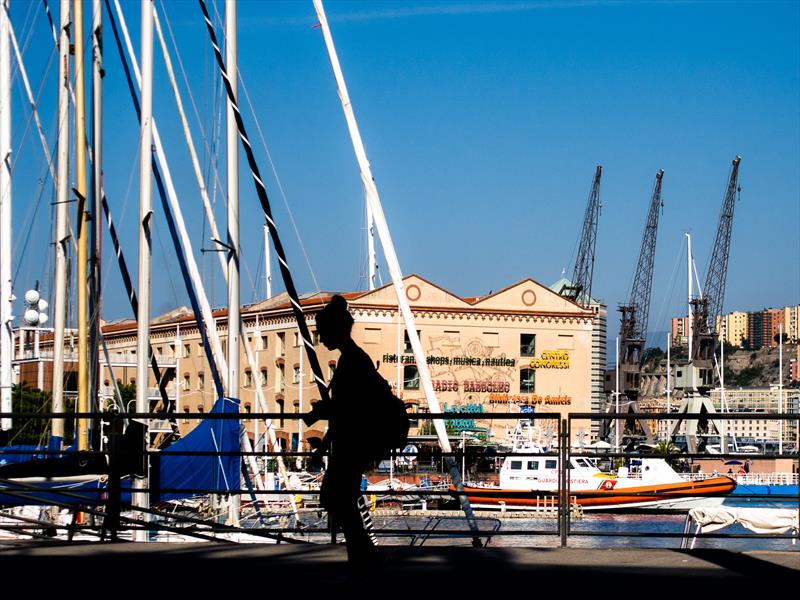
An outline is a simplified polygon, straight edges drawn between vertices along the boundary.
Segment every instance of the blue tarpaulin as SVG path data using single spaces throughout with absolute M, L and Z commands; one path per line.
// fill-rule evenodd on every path
M 165 450 L 151 455 L 150 479 L 151 503 L 188 497 L 204 494 L 199 490 L 218 491 L 240 490 L 240 422 L 236 419 L 213 419 L 214 414 L 238 413 L 239 399 L 220 398 L 206 417 L 191 432 Z M 89 481 L 57 481 L 30 483 L 10 480 L 0 483 L 0 505 L 69 504 L 91 505 L 104 503 L 107 499 L 107 479 L 99 476 Z M 42 448 L 35 446 L 16 446 L 14 450 L 25 450 L 26 454 L 10 454 L 3 457 L 22 457 L 14 462 L 36 460 Z M 122 503 L 130 502 L 130 480 L 122 480 Z M 159 489 L 174 490 L 162 494 Z M 229 453 L 233 455 L 221 456 L 215 453 Z M 190 455 L 195 452 L 210 454 Z
M 240 424 L 238 420 L 206 418 L 186 436 L 151 458 L 155 459 L 151 467 L 151 488 L 179 490 L 186 489 L 186 493 L 175 492 L 151 493 L 152 502 L 175 499 L 199 494 L 187 490 L 240 490 L 240 456 L 188 456 L 184 453 L 200 452 L 240 453 Z M 221 398 L 215 404 L 209 415 L 239 412 L 239 399 Z

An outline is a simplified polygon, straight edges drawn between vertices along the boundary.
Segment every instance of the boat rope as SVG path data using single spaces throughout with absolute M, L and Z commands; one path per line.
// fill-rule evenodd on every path
M 181 272 L 204 349 L 209 365 L 216 392 L 218 397 L 224 397 L 224 389 L 211 347 L 200 309 L 197 294 L 189 274 L 185 253 L 182 249 L 176 228 L 173 214 L 168 203 L 162 177 L 156 158 L 152 155 L 153 169 L 153 175 L 172 239 Z M 118 51 L 125 75 L 133 105 L 137 116 L 137 120 L 141 120 L 141 112 L 135 84 L 127 61 L 125 57 L 116 21 L 110 6 L 109 0 L 105 0 L 107 12 Z
M 256 190 L 268 227 L 278 261 L 281 274 L 290 303 L 308 359 L 322 402 L 329 400 L 328 390 L 322 375 L 320 364 L 313 345 L 299 296 L 296 290 L 283 246 L 273 216 L 267 193 L 242 119 L 237 100 L 234 94 L 213 26 L 204 0 L 198 0 L 200 5 L 220 72 L 224 82 L 229 103 L 235 118 L 240 139 L 243 146 Z

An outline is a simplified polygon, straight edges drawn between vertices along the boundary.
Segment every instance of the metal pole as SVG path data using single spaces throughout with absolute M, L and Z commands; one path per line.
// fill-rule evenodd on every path
M 783 323 L 780 323 L 779 330 L 779 376 L 778 380 L 779 396 L 779 413 L 784 413 L 783 392 L 783 361 L 782 357 L 783 353 Z M 783 454 L 783 442 L 784 422 L 781 418 L 779 421 L 779 454 Z
M 228 282 L 228 342 L 227 355 L 229 374 L 227 396 L 234 398 L 239 398 L 239 375 L 240 299 L 239 268 L 239 202 L 238 167 L 238 127 L 229 101 L 227 107 L 227 212 L 228 228 L 227 235 L 228 253 L 227 258 Z M 232 75 L 231 86 L 235 94 L 237 93 L 238 69 L 236 0 L 226 0 L 225 9 L 226 49 L 226 62 Z
M 298 412 L 302 414 L 304 412 L 303 407 L 303 385 L 304 381 L 303 377 L 304 357 L 304 350 L 302 346 L 302 342 L 298 342 L 299 356 L 299 366 L 298 389 Z M 298 419 L 298 451 L 303 452 L 303 419 Z M 298 456 L 297 466 L 299 471 L 302 464 L 302 458 Z M 300 338 L 302 334 L 298 331 L 298 337 Z
M 138 272 L 139 309 L 137 317 L 137 349 L 136 412 L 143 413 L 149 412 L 148 389 L 148 358 L 149 349 L 151 285 L 151 265 L 152 247 L 151 243 L 152 199 L 152 143 L 153 41 L 153 0 L 141 0 L 141 56 L 142 82 L 141 86 L 140 167 L 139 255 Z M 133 505 L 147 508 L 149 504 L 148 492 L 136 491 L 133 498 Z M 147 541 L 148 533 L 145 529 L 137 529 L 135 536 L 135 541 Z M 147 478 L 134 480 L 134 489 L 142 490 L 148 486 Z M 147 520 L 147 514 L 141 513 L 141 520 Z
M 374 227 L 374 217 L 369 202 L 366 202 L 367 214 L 367 232 L 368 268 L 369 290 L 375 290 L 377 267 L 375 250 Z
M 11 304 L 12 300 L 11 247 L 11 219 L 12 215 L 11 204 L 11 108 L 10 55 L 8 9 L 8 0 L 3 0 L 3 9 L 0 15 L 0 162 L 0 239 L 0 412 L 12 413 L 12 321 Z M 12 419 L 7 417 L 0 420 L 0 429 L 5 430 L 12 429 Z
M 265 289 L 266 299 L 272 298 L 272 280 L 270 254 L 269 233 L 268 225 L 267 227 L 266 223 L 263 227 L 264 233 L 264 244 L 265 276 Z
M 720 362 L 719 366 L 720 380 L 720 408 L 722 412 L 726 412 L 726 405 L 724 381 L 724 338 L 720 344 Z M 722 438 L 720 444 L 720 450 L 723 454 L 727 453 L 727 445 L 728 423 L 727 419 L 722 419 Z
M 239 193 L 238 128 L 230 101 L 227 102 L 227 196 L 228 294 L 228 367 L 229 371 L 227 397 L 239 398 L 240 345 L 241 322 L 240 311 L 239 256 Z M 238 78 L 237 7 L 237 0 L 226 0 L 225 7 L 226 53 L 226 63 L 232 72 L 231 85 L 235 96 L 237 96 Z M 229 515 L 231 522 L 239 524 L 240 495 L 235 495 L 231 498 Z
M 616 339 L 616 362 L 615 366 L 616 380 L 616 388 L 614 393 L 615 397 L 615 412 L 619 415 L 619 397 L 620 393 L 619 391 L 620 383 L 619 352 L 620 348 L 619 341 L 619 336 Z M 620 423 L 618 417 L 615 422 L 615 450 L 619 453 L 620 441 Z
M 92 147 L 93 156 L 92 171 L 92 204 L 91 209 L 92 221 L 90 245 L 89 313 L 90 317 L 88 347 L 90 363 L 89 395 L 92 410 L 97 410 L 97 395 L 99 380 L 99 338 L 101 306 L 101 273 L 100 269 L 102 234 L 102 171 L 102 131 L 103 127 L 102 114 L 102 87 L 103 73 L 102 57 L 103 53 L 102 40 L 102 0 L 93 0 L 92 29 L 93 56 L 92 91 L 92 132 L 93 136 Z
M 668 332 L 667 337 L 667 387 L 666 391 L 667 397 L 667 413 L 671 415 L 671 342 L 672 344 L 671 336 L 671 332 Z M 667 436 L 666 441 L 669 442 L 671 437 L 671 418 L 667 418 Z
M 688 339 L 688 356 L 689 364 L 690 384 L 693 384 L 693 377 L 692 373 L 693 365 L 692 361 L 693 351 L 693 338 L 692 333 L 693 329 L 692 314 L 692 297 L 693 293 L 692 270 L 691 234 L 686 233 L 687 243 L 687 267 L 688 289 L 688 317 L 687 321 Z
M 86 201 L 87 197 L 86 149 L 85 79 L 83 12 L 83 0 L 74 0 L 74 7 L 75 104 L 76 170 L 77 216 L 77 297 L 78 351 L 78 395 L 77 412 L 84 413 L 90 410 L 89 404 L 88 307 L 87 281 L 88 277 L 88 218 Z M 79 450 L 89 450 L 88 419 L 79 417 L 77 425 L 77 446 Z
M 67 258 L 70 236 L 68 201 L 69 197 L 69 96 L 70 0 L 60 0 L 60 28 L 58 41 L 59 59 L 58 86 L 58 125 L 56 215 L 56 245 L 54 293 L 54 333 L 53 388 L 52 409 L 54 413 L 64 412 L 63 390 L 64 386 L 64 334 L 66 314 L 67 274 Z M 65 422 L 63 419 L 54 419 L 52 423 L 52 435 L 53 445 L 59 448 L 63 439 Z

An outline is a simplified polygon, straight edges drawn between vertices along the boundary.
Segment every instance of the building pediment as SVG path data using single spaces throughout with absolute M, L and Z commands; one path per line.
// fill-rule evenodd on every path
M 467 308 L 471 306 L 467 301 L 417 275 L 410 275 L 403 278 L 406 299 L 412 308 L 421 307 L 429 308 L 460 309 Z M 390 284 L 366 293 L 355 299 L 351 300 L 350 304 L 354 306 L 368 306 L 372 305 L 391 306 L 397 306 L 397 298 L 394 286 Z
M 472 306 L 477 309 L 505 311 L 518 311 L 522 312 L 531 311 L 539 313 L 554 313 L 561 314 L 568 313 L 583 314 L 592 312 L 565 298 L 532 279 L 528 278 L 501 290 L 477 299 L 473 302 Z

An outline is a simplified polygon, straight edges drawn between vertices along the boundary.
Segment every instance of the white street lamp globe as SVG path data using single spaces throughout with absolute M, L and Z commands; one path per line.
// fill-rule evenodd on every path
M 25 294 L 25 300 L 26 304 L 33 306 L 38 302 L 40 298 L 40 293 L 36 290 L 28 290 Z
M 40 312 L 44 311 L 48 308 L 49 304 L 45 299 L 41 298 L 38 301 L 37 307 Z
M 39 315 L 38 324 L 41 326 L 45 324 L 48 320 L 49 318 L 47 314 L 42 312 Z
M 39 312 L 34 309 L 30 308 L 25 311 L 23 318 L 26 324 L 31 326 L 39 324 Z

